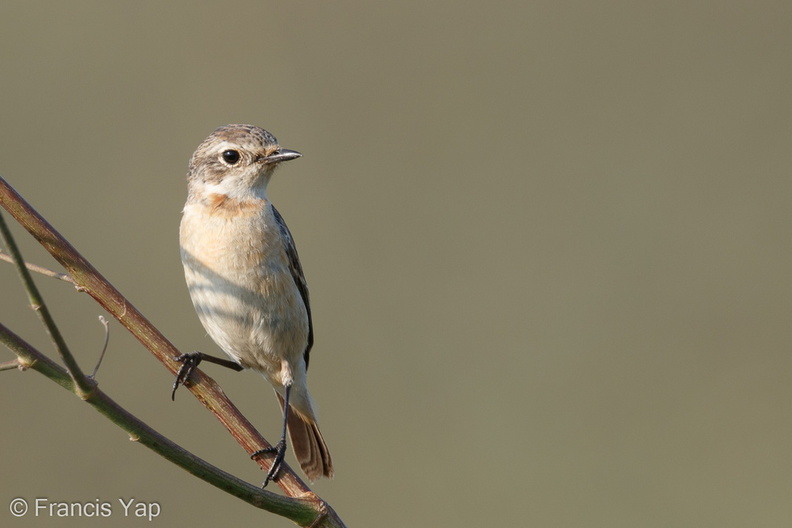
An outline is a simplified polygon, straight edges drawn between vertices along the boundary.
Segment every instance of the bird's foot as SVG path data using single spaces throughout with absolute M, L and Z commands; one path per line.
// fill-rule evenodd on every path
M 175 400 L 175 392 L 180 385 L 184 385 L 193 371 L 200 363 L 204 359 L 204 355 L 200 352 L 195 351 L 187 354 L 181 354 L 173 359 L 182 364 L 177 373 L 176 378 L 173 384 L 172 395 L 172 400 Z
M 269 470 L 262 486 L 264 489 L 270 481 L 275 481 L 278 477 L 278 475 L 285 457 L 287 448 L 285 439 L 281 439 L 276 445 L 256 451 L 251 455 L 251 459 L 254 459 L 262 454 L 273 453 L 275 454 L 272 465 Z

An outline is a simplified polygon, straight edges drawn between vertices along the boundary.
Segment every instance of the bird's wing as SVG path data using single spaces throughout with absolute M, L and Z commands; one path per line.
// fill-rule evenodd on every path
M 301 296 L 307 312 L 309 329 L 308 334 L 307 345 L 304 354 L 304 358 L 307 370 L 309 359 L 309 354 L 314 342 L 313 328 L 308 289 L 294 241 L 288 228 L 283 218 L 274 206 L 272 206 L 274 217 L 278 224 L 283 240 L 285 240 L 285 249 L 288 259 L 290 272 Z

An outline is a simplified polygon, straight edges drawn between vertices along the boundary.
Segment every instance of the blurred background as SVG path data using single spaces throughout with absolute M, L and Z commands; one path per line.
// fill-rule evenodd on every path
M 350 526 L 736 527 L 792 525 L 792 235 L 792 147 L 792 4 L 785 2 L 438 2 L 4 2 L 0 8 L 0 173 L 182 350 L 218 351 L 199 324 L 187 294 L 177 248 L 188 158 L 198 144 L 218 125 L 240 122 L 260 125 L 305 156 L 277 172 L 269 191 L 295 236 L 311 290 L 316 336 L 309 379 L 336 467 L 336 478 L 313 486 Z M 108 519 L 14 518 L 7 508 L 14 497 L 86 502 L 136 499 L 161 505 L 160 526 L 293 526 L 201 482 L 134 442 L 102 416 L 36 372 L 0 371 L 1 525 L 6 526 L 141 526 L 117 507 Z M 186 390 L 169 400 L 172 377 L 114 321 L 109 350 L 97 379 L 110 396 L 179 444 L 248 482 L 261 483 L 264 474 Z M 85 371 L 92 369 L 103 341 L 99 306 L 67 284 L 40 277 L 37 281 Z M 268 439 L 279 433 L 279 410 L 270 388 L 258 375 L 205 368 Z M 0 262 L 0 320 L 43 350 L 52 351 L 10 265 Z M 12 225 L 28 261 L 56 266 L 17 224 Z

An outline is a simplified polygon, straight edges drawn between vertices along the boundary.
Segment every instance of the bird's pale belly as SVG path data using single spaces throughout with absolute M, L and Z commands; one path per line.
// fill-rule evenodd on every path
M 275 382 L 284 360 L 293 364 L 301 361 L 307 345 L 308 327 L 307 311 L 297 288 L 288 270 L 286 262 L 267 258 L 267 251 L 251 251 L 232 238 L 218 237 L 208 241 L 205 236 L 199 242 L 182 238 L 182 258 L 190 295 L 201 322 L 209 335 L 227 355 L 245 367 L 260 371 Z M 185 214 L 185 221 L 191 221 Z M 260 237 L 266 233 L 256 233 Z

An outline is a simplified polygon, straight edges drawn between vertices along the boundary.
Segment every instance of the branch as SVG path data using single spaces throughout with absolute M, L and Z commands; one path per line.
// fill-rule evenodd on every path
M 133 335 L 174 375 L 182 364 L 173 360 L 180 352 L 80 254 L 0 176 L 0 203 L 67 271 L 79 291 L 86 292 L 125 327 Z M 213 379 L 197 369 L 193 373 L 188 388 L 205 407 L 211 411 L 249 455 L 258 450 L 271 446 L 255 429 L 223 392 Z M 342 522 L 329 505 L 313 493 L 288 465 L 284 463 L 276 482 L 289 497 L 296 497 L 313 505 L 315 511 L 320 513 L 321 518 L 314 526 L 344 526 Z M 271 463 L 270 459 L 258 459 L 258 464 L 267 472 Z

